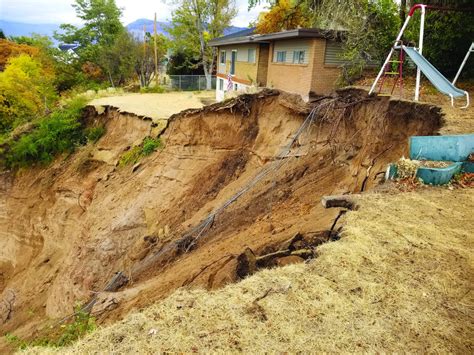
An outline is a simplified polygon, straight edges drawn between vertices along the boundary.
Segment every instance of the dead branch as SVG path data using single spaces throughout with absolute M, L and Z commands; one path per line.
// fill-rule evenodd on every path
M 345 208 L 349 210 L 356 210 L 358 209 L 358 205 L 356 201 L 357 195 L 352 194 L 354 195 L 338 195 L 324 196 L 321 200 L 321 202 L 324 208 L 334 208 L 336 207 Z

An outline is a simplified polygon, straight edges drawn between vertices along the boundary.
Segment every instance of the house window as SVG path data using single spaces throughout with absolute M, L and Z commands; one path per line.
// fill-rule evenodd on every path
M 285 62 L 286 60 L 286 51 L 277 51 L 276 56 L 276 62 Z
M 237 57 L 237 50 L 232 50 L 231 55 L 230 72 L 231 75 L 234 75 L 235 73 L 235 64 Z
M 220 54 L 220 64 L 225 64 L 226 60 L 226 51 L 221 51 Z
M 219 79 L 219 90 L 222 91 L 224 90 L 224 81 L 223 79 Z
M 255 49 L 248 49 L 248 62 L 250 63 L 254 63 L 255 61 Z
M 305 52 L 304 50 L 300 50 L 298 51 L 294 51 L 293 54 L 293 63 L 299 64 L 303 64 L 305 61 Z

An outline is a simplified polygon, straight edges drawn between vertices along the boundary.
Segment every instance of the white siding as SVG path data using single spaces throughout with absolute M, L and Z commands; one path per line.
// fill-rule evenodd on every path
M 286 51 L 286 59 L 285 63 L 292 64 L 293 62 L 293 51 L 305 51 L 304 61 L 303 64 L 307 64 L 309 60 L 309 51 L 310 45 L 309 41 L 305 40 L 295 40 L 293 41 L 279 41 L 275 42 L 273 53 L 273 62 L 277 62 L 277 52 L 282 51 Z
M 228 80 L 223 78 L 217 78 L 217 83 L 215 93 L 216 91 L 216 100 L 219 102 L 225 99 L 228 92 L 227 87 L 228 89 Z M 244 93 L 251 89 L 251 86 L 233 82 L 232 91 L 231 89 L 230 93 Z M 220 80 L 222 80 L 223 85 L 223 89 L 220 88 Z
M 326 45 L 324 63 L 328 65 L 340 65 L 345 63 L 346 61 L 341 58 L 343 51 L 342 47 L 342 43 L 340 42 L 331 41 L 327 40 Z
M 236 46 L 235 48 L 237 51 L 237 61 L 242 62 L 248 62 L 248 49 L 251 48 L 255 50 L 257 46 L 255 45 L 248 45 L 244 46 Z
M 220 63 L 220 52 L 226 50 L 226 63 L 229 63 L 231 59 L 231 54 L 233 50 L 237 50 L 237 55 L 236 62 L 248 62 L 248 49 L 251 48 L 255 50 L 255 60 L 253 63 L 257 63 L 257 45 L 251 45 L 239 45 L 224 47 L 219 47 L 218 66 L 218 73 L 226 73 L 226 65 Z

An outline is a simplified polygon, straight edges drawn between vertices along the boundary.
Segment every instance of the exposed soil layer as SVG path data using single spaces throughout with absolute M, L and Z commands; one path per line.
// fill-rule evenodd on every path
M 426 135 L 436 133 L 442 123 L 439 109 L 429 105 L 367 97 L 364 91 L 346 90 L 307 105 L 295 97 L 274 91 L 242 96 L 223 103 L 185 111 L 170 118 L 161 134 L 165 147 L 133 166 L 118 167 L 117 162 L 124 151 L 154 132 L 154 122 L 108 108 L 100 115 L 89 109 L 88 120 L 104 120 L 108 132 L 95 144 L 84 147 L 71 156 L 59 159 L 48 168 L 39 168 L 1 175 L 0 196 L 0 290 L 3 301 L 0 311 L 1 331 L 12 332 L 21 337 L 37 334 L 47 319 L 58 319 L 69 314 L 77 303 L 96 299 L 92 311 L 100 321 L 120 317 L 135 307 L 142 307 L 164 297 L 181 286 L 203 286 L 213 289 L 246 276 L 238 259 L 248 248 L 257 257 L 278 251 L 299 232 L 303 237 L 299 249 L 304 249 L 314 235 L 322 236 L 332 225 L 338 211 L 326 210 L 320 204 L 321 196 L 358 192 L 372 188 L 378 181 L 387 164 L 408 153 L 407 140 L 410 135 Z M 244 187 L 260 172 L 271 165 L 274 170 L 218 214 L 205 229 L 191 230 Z M 299 136 L 284 159 L 274 159 L 289 142 L 314 106 L 314 120 Z M 119 270 L 128 280 L 115 292 L 102 292 Z M 297 262 L 296 256 L 290 252 L 264 265 L 271 266 Z M 287 248 L 298 249 L 291 242 Z

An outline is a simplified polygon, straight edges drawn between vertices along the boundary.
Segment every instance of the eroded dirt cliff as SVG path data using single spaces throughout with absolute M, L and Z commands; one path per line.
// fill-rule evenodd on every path
M 106 133 L 96 144 L 83 147 L 72 155 L 57 159 L 51 166 L 1 174 L 0 198 L 0 327 L 4 332 L 13 331 L 20 336 L 35 336 L 49 320 L 57 320 L 70 314 L 76 304 L 94 301 L 93 313 L 101 320 L 116 319 L 133 308 L 145 306 L 169 294 L 179 287 L 192 285 L 215 288 L 240 279 L 239 257 L 247 248 L 257 255 L 272 253 L 297 234 L 308 237 L 330 229 L 338 211 L 323 210 L 320 200 L 323 195 L 353 193 L 376 186 L 387 163 L 407 154 L 407 138 L 412 135 L 424 135 L 436 133 L 441 123 L 441 115 L 436 107 L 381 98 L 368 98 L 363 91 L 345 90 L 307 105 L 292 96 L 274 91 L 242 96 L 230 101 L 180 113 L 171 117 L 161 135 L 164 147 L 133 166 L 120 167 L 117 163 L 124 151 L 141 142 L 145 136 L 158 134 L 152 121 L 109 108 L 99 115 L 91 106 L 86 113 L 89 122 L 100 120 L 106 124 Z M 230 198 L 244 189 L 263 171 L 271 171 L 226 207 Z M 125 280 L 111 292 L 104 291 L 117 272 L 121 272 Z M 277 158 L 304 122 L 308 123 L 285 155 Z M 202 229 L 200 223 L 222 206 L 218 213 Z M 304 121 L 312 111 L 313 121 Z

